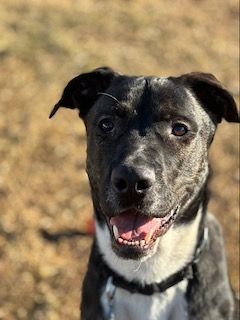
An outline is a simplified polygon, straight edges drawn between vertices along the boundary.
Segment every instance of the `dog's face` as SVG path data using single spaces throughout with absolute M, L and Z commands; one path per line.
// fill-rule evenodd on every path
M 207 148 L 213 136 L 215 127 L 212 121 L 189 91 L 180 84 L 178 88 L 171 80 L 155 78 L 132 78 L 124 77 L 114 81 L 108 91 L 108 95 L 102 95 L 91 109 L 85 119 L 88 138 L 87 167 L 95 207 L 100 217 L 104 214 L 112 239 L 112 244 L 116 253 L 124 257 L 139 258 L 151 254 L 157 243 L 156 239 L 163 236 L 173 223 L 179 223 L 181 219 L 193 219 L 197 211 L 197 202 L 195 210 L 191 210 L 191 217 L 186 211 L 189 206 L 200 192 L 199 187 L 205 184 L 208 170 L 207 153 Z
M 236 106 L 231 96 L 212 75 L 196 73 L 185 75 L 178 78 L 137 77 L 123 76 L 106 67 L 75 78 L 66 87 L 62 98 L 54 109 L 52 116 L 60 106 L 79 109 L 87 130 L 87 170 L 89 177 L 96 216 L 100 225 L 107 225 L 113 249 L 116 254 L 124 258 L 137 259 L 144 259 L 154 252 L 157 244 L 169 229 L 190 221 L 196 216 L 201 196 L 205 189 L 208 172 L 207 150 L 213 138 L 217 123 L 224 117 L 229 121 L 238 121 Z

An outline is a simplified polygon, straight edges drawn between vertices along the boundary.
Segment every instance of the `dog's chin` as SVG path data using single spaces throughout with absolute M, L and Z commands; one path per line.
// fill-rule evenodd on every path
M 175 209 L 171 209 L 169 213 L 162 217 L 151 217 L 133 208 L 128 209 L 109 219 L 108 220 L 108 225 L 110 232 L 113 250 L 118 256 L 127 259 L 141 260 L 153 254 L 157 245 L 158 239 L 164 236 L 169 229 L 173 224 L 179 212 L 179 205 Z

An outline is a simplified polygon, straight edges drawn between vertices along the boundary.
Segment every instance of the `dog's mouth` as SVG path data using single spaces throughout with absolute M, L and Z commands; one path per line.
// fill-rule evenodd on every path
M 152 246 L 156 239 L 164 235 L 171 226 L 176 218 L 177 214 L 179 210 L 179 206 L 176 208 L 171 210 L 169 214 L 168 214 L 163 217 L 150 217 L 143 213 L 133 208 L 129 209 L 110 219 L 110 226 L 112 229 L 112 234 L 118 249 L 127 249 L 136 250 L 140 253 Z

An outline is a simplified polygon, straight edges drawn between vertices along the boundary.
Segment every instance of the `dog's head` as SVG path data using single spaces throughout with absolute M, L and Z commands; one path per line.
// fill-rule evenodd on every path
M 136 259 L 145 258 L 153 253 L 157 243 L 169 229 L 192 220 L 196 215 L 205 191 L 208 174 L 208 165 L 207 154 L 218 123 L 224 118 L 230 122 L 238 122 L 239 118 L 235 102 L 231 95 L 213 75 L 204 73 L 191 73 L 176 77 L 163 78 L 155 77 L 141 77 L 121 75 L 110 68 L 100 68 L 88 73 L 79 75 L 68 83 L 59 102 L 54 107 L 50 117 L 52 117 L 60 107 L 77 108 L 86 126 L 87 134 L 87 170 L 90 182 L 94 207 L 98 223 L 103 226 L 107 224 L 114 251 L 121 257 Z

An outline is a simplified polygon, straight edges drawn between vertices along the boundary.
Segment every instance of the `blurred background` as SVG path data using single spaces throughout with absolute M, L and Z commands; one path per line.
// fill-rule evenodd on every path
M 58 100 L 66 83 L 75 75 L 106 64 L 124 73 L 169 76 L 194 71 L 211 72 L 225 85 L 239 103 L 239 0 L 170 0 L 133 0 L 44 0 L 1 0 L 0 5 L 0 59 L 1 63 L 0 84 L 0 297 L 0 319 L 51 320 L 67 319 L 72 320 L 79 319 L 79 305 L 81 297 L 81 287 L 92 239 L 88 237 L 64 238 L 53 244 L 42 238 L 39 231 L 42 227 L 51 233 L 74 228 L 85 231 L 89 218 L 93 215 L 87 178 L 85 171 L 85 131 L 76 111 L 62 109 L 52 120 L 47 119 L 51 109 Z M 219 127 L 210 155 L 213 172 L 211 184 L 212 196 L 210 208 L 222 223 L 226 246 L 229 271 L 234 289 L 239 293 L 239 183 L 238 166 L 239 138 L 237 125 L 223 122 Z

